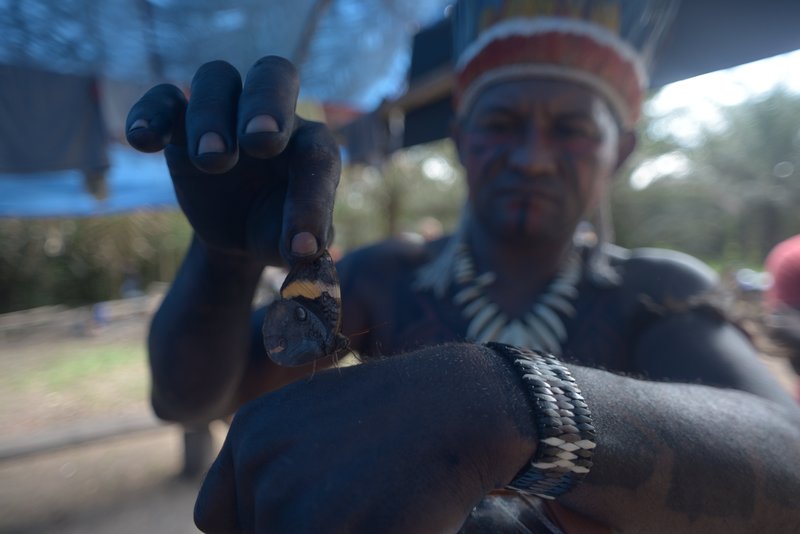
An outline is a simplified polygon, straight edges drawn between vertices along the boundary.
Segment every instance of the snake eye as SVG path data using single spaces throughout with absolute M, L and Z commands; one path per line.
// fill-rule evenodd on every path
M 307 313 L 304 307 L 297 307 L 295 311 L 295 318 L 299 321 L 305 321 L 307 318 Z

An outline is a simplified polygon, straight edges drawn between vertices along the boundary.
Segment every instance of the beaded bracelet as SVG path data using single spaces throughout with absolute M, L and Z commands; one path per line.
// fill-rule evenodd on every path
M 507 487 L 513 490 L 529 493 L 548 499 L 553 499 L 567 493 L 585 477 L 592 465 L 591 456 L 596 445 L 595 434 L 590 411 L 571 373 L 556 357 L 549 354 L 494 342 L 485 344 L 512 364 L 522 379 L 535 416 L 539 442 L 534 456 L 529 465 L 522 469 Z

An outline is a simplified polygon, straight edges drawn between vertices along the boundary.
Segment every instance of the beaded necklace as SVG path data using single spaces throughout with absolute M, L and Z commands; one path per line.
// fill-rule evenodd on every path
M 462 241 L 455 252 L 453 266 L 454 280 L 457 288 L 451 302 L 461 310 L 462 315 L 468 322 L 466 339 L 482 343 L 495 341 L 533 349 L 540 349 L 556 355 L 562 354 L 562 347 L 567 338 L 567 333 L 562 316 L 572 317 L 576 314 L 573 302 L 578 296 L 577 284 L 582 274 L 582 262 L 579 254 L 576 250 L 569 256 L 562 269 L 523 316 L 519 318 L 509 318 L 488 295 L 486 290 L 496 279 L 495 273 L 490 271 L 477 275 L 475 266 L 467 246 Z

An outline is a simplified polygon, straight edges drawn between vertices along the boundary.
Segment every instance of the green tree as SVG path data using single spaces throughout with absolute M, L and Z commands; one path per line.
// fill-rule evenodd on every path
M 465 193 L 462 171 L 458 163 L 453 144 L 449 139 L 398 151 L 389 156 L 380 168 L 369 166 L 349 166 L 344 169 L 335 207 L 336 245 L 346 250 L 385 238 L 409 232 L 418 233 L 420 222 L 428 216 L 439 221 L 446 230 L 455 226 Z
M 614 190 L 615 229 L 618 242 L 625 246 L 662 246 L 686 251 L 714 263 L 759 265 L 773 245 L 787 236 L 800 232 L 800 212 L 796 208 L 800 199 L 800 95 L 779 87 L 771 92 L 738 105 L 719 108 L 720 123 L 701 128 L 696 138 L 688 140 L 677 137 L 671 129 L 676 116 L 648 117 L 642 126 L 640 149 Z M 652 169 L 665 162 L 680 163 L 645 187 L 636 180 L 643 169 Z
M 739 245 L 743 260 L 760 261 L 776 243 L 791 234 L 800 232 L 800 213 L 797 208 L 800 197 L 800 95 L 779 88 L 764 96 L 739 105 L 722 108 L 723 126 L 717 131 L 706 129 L 701 143 L 687 151 L 693 162 L 695 178 L 705 180 L 715 185 L 722 203 L 737 220 L 731 239 Z
M 188 244 L 190 230 L 182 215 L 176 211 L 161 212 L 144 212 L 93 218 L 63 219 L 0 219 L 0 313 L 53 304 L 81 305 L 120 297 L 120 287 L 126 275 L 135 273 L 144 289 L 150 282 L 171 280 Z

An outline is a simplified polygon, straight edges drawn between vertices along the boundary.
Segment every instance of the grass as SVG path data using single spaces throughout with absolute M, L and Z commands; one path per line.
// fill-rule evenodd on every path
M 68 426 L 74 423 L 95 418 L 103 419 L 138 415 L 149 412 L 149 381 L 146 351 L 142 343 L 131 340 L 114 340 L 104 341 L 94 339 L 66 339 L 54 342 L 38 343 L 6 354 L 0 378 L 0 404 L 6 408 L 0 415 L 0 428 L 4 428 L 7 439 L 36 433 L 51 428 Z
M 11 385 L 19 389 L 43 389 L 50 392 L 74 391 L 87 383 L 93 383 L 106 380 L 110 376 L 126 375 L 132 378 L 145 378 L 144 373 L 146 359 L 145 348 L 138 344 L 119 344 L 98 347 L 70 348 L 53 355 L 44 362 L 19 371 L 9 378 Z M 141 380 L 132 380 L 132 386 Z

